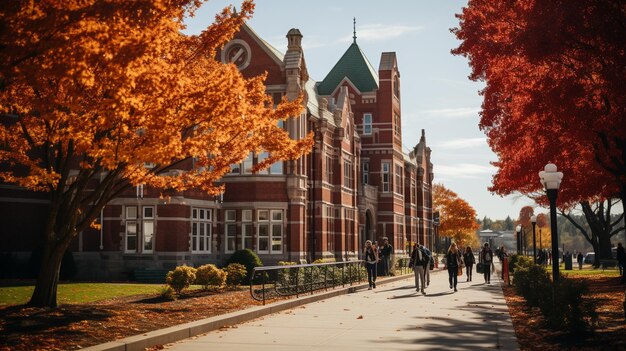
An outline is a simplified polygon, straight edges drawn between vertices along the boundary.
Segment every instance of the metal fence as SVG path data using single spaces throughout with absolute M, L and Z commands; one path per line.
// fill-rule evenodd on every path
M 362 260 L 355 261 L 309 264 L 289 264 L 276 266 L 256 267 L 252 273 L 250 283 L 250 293 L 252 298 L 265 304 L 265 300 L 284 296 L 298 296 L 304 294 L 310 294 L 322 290 L 326 291 L 330 288 L 350 286 L 361 281 L 367 280 L 367 272 Z M 396 275 L 410 273 L 404 260 L 397 260 L 395 270 L 391 269 Z

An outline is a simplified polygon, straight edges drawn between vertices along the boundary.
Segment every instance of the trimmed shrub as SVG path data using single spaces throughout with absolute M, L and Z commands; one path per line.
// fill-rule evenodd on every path
M 159 296 L 164 299 L 167 300 L 171 301 L 176 300 L 177 296 L 174 290 L 171 286 L 167 285 L 163 285 L 159 290 Z
M 517 293 L 525 298 L 529 306 L 538 307 L 541 301 L 545 299 L 547 294 L 551 294 L 551 284 L 550 275 L 543 266 L 532 264 L 528 267 L 518 265 L 513 275 L 513 282 Z
M 196 269 L 192 267 L 186 266 L 177 266 L 173 271 L 168 272 L 166 279 L 166 283 L 176 291 L 179 295 L 181 291 L 187 288 L 195 281 L 196 277 Z
M 552 286 L 546 287 L 548 291 L 544 299 L 540 300 L 539 308 L 544 318 L 545 323 L 550 328 L 560 330 L 566 330 L 572 333 L 584 332 L 594 328 L 597 324 L 598 315 L 596 308 L 595 301 L 591 299 L 586 299 L 582 296 L 588 292 L 588 287 L 585 281 L 569 279 L 561 277 L 555 286 L 555 295 L 556 303 L 553 303 Z
M 206 291 L 210 287 L 214 288 L 219 288 L 223 286 L 226 281 L 228 275 L 225 271 L 218 268 L 212 264 L 207 264 L 201 266 L 196 269 L 196 273 L 195 284 L 201 285 Z
M 525 267 L 529 267 L 533 265 L 533 263 L 532 258 L 521 255 L 516 254 L 508 257 L 509 269 L 509 273 L 514 273 L 517 268 Z
M 223 269 L 227 273 L 226 280 L 226 285 L 233 287 L 240 285 L 246 279 L 247 271 L 245 266 L 241 264 L 237 263 L 232 263 Z
M 257 267 L 263 266 L 262 262 L 256 253 L 249 249 L 242 249 L 244 250 L 239 250 L 233 253 L 228 260 L 227 264 L 237 263 L 241 264 L 246 267 L 247 273 L 246 277 L 246 281 L 249 281 L 251 277 L 254 268 Z

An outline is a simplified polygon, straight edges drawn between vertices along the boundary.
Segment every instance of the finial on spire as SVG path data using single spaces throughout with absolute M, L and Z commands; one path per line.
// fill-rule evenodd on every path
M 356 43 L 356 19 L 354 16 L 353 21 L 353 43 Z

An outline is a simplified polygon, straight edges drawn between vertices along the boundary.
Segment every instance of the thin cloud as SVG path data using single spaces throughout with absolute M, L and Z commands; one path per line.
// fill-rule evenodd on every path
M 480 112 L 480 108 L 474 107 L 462 107 L 458 108 L 450 108 L 434 109 L 424 110 L 420 112 L 431 117 L 448 118 L 458 118 L 477 117 L 479 112 Z
M 482 137 L 480 138 L 463 138 L 442 142 L 437 145 L 437 149 L 453 150 L 470 148 L 480 146 L 487 146 L 486 137 Z
M 370 41 L 381 41 L 399 37 L 411 32 L 415 32 L 424 28 L 420 26 L 392 25 L 378 24 L 368 24 L 370 25 L 357 26 L 356 34 L 357 40 Z M 349 42 L 353 40 L 352 34 L 341 38 L 336 42 Z
M 491 166 L 486 166 L 474 164 L 464 163 L 453 165 L 439 165 L 435 166 L 435 173 L 443 177 L 441 178 L 454 178 L 458 179 L 461 178 L 465 179 L 474 178 L 478 178 L 483 176 L 487 174 L 492 174 L 496 171 L 495 167 Z

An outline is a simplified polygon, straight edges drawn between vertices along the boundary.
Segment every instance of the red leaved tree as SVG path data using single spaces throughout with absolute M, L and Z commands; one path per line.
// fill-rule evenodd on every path
M 471 0 L 459 16 L 460 27 L 452 30 L 463 43 L 452 53 L 468 57 L 472 70 L 470 79 L 486 81 L 480 126 L 487 134 L 489 144 L 499 159 L 494 164 L 498 169 L 490 190 L 499 194 L 509 194 L 517 191 L 535 198 L 539 204 L 546 205 L 547 198 L 537 195 L 541 188 L 537 174 L 547 162 L 554 162 L 565 175 L 559 194 L 559 206 L 564 210 L 583 202 L 600 203 L 616 197 L 626 200 L 626 86 L 623 82 L 626 75 L 625 35 L 626 17 L 625 5 L 619 0 L 599 1 L 594 0 L 572 1 L 507 0 L 503 1 Z M 592 227 L 598 216 L 607 216 L 606 212 L 586 217 L 591 227 L 601 235 L 611 235 L 612 230 L 602 233 L 601 227 Z M 606 255 L 609 246 L 600 248 L 600 256 Z

